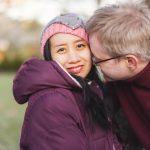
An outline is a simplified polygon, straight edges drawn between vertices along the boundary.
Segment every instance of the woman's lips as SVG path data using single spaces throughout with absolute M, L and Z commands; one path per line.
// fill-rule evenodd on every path
M 69 73 L 73 74 L 77 74 L 80 73 L 83 67 L 83 66 L 80 65 L 80 66 L 71 67 L 67 69 Z

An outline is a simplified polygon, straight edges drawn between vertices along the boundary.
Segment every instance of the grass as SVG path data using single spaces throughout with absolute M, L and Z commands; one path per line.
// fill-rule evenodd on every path
M 0 117 L 0 150 L 19 150 L 19 143 L 21 130 L 24 114 L 26 105 L 20 105 L 16 103 L 13 97 L 12 92 L 12 84 L 15 73 L 9 73 L 11 72 L 3 73 L 0 72 Z

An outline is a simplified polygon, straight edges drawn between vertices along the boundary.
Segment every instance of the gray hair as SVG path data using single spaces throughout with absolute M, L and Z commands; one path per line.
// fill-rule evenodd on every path
M 142 4 L 135 4 L 123 3 L 125 4 L 116 5 L 112 5 L 96 10 L 92 17 L 87 21 L 86 27 L 89 34 L 90 36 L 94 33 L 96 34 L 98 39 L 101 43 L 103 47 L 110 55 L 114 56 L 128 54 L 133 54 L 139 57 L 143 60 L 150 60 L 150 11 L 146 5 Z

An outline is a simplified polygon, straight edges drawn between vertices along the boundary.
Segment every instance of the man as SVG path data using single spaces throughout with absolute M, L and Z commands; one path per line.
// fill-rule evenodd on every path
M 122 108 L 130 124 L 136 135 L 141 142 L 144 146 L 146 150 L 150 150 L 150 11 L 145 5 L 139 4 L 123 4 L 119 5 L 114 5 L 102 8 L 97 10 L 92 17 L 88 20 L 87 25 L 87 30 L 89 34 L 89 39 L 94 62 L 100 69 L 103 74 L 105 81 L 111 89 L 115 97 L 114 100 L 117 100 Z

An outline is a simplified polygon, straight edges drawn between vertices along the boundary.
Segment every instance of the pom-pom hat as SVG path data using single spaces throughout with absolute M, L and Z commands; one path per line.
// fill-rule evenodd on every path
M 68 14 L 61 15 L 56 17 L 48 23 L 46 27 L 44 29 L 42 33 L 41 40 L 41 52 L 43 55 L 44 51 L 44 47 L 48 39 L 54 35 L 58 33 L 62 33 L 71 34 L 79 37 L 83 39 L 87 42 L 88 42 L 88 37 L 85 29 L 85 25 L 84 21 L 80 18 L 79 17 L 78 15 L 72 13 L 68 13 Z

